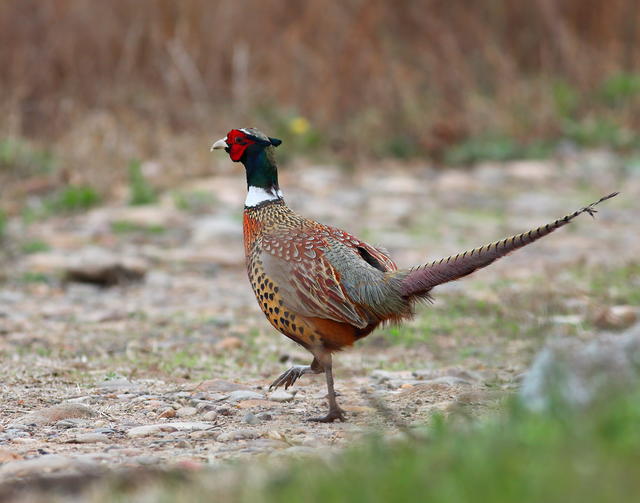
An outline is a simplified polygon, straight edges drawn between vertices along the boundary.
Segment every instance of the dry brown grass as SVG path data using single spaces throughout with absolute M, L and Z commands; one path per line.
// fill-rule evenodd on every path
M 134 156 L 155 155 L 178 135 L 202 138 L 226 132 L 231 126 L 248 125 L 281 130 L 282 118 L 295 113 L 308 118 L 332 150 L 352 157 L 380 152 L 380 137 L 407 143 L 417 152 L 437 155 L 461 139 L 488 131 L 506 132 L 517 139 L 548 138 L 560 132 L 562 118 L 549 87 L 560 80 L 582 98 L 570 113 L 583 117 L 597 112 L 600 106 L 592 97 L 607 76 L 638 69 L 640 61 L 640 4 L 635 0 L 542 0 L 526 1 L 404 0 L 396 3 L 383 0 L 310 0 L 302 3 L 271 0 L 180 0 L 111 0 L 103 3 L 80 0 L 8 0 L 0 3 L 0 133 L 55 142 L 71 169 L 88 161 L 87 153 L 106 150 L 104 165 Z M 638 101 L 615 114 L 626 126 L 639 126 Z

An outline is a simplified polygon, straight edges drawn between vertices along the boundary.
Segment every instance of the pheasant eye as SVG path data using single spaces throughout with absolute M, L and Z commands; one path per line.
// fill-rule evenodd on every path
M 244 142 L 244 140 L 242 138 L 238 137 L 235 139 L 235 143 L 238 144 L 243 144 Z

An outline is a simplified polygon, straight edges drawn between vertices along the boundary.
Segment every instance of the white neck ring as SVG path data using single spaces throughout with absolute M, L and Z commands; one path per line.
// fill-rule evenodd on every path
M 253 207 L 258 205 L 266 201 L 272 201 L 280 199 L 283 197 L 282 191 L 278 189 L 279 190 L 268 190 L 261 187 L 249 186 L 247 196 L 245 202 L 245 207 Z

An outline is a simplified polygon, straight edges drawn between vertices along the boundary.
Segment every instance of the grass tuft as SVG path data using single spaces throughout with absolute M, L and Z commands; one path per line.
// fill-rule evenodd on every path
M 149 184 L 142 171 L 142 167 L 140 161 L 134 160 L 129 163 L 129 181 L 130 199 L 129 201 L 131 205 L 143 205 L 152 204 L 157 201 L 157 194 L 154 188 Z

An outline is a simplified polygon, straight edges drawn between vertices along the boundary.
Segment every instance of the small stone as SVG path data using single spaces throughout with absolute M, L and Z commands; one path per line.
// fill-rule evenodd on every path
M 6 430 L 28 430 L 29 428 L 26 424 L 16 423 L 11 423 L 7 425 L 6 426 Z
M 68 419 L 64 419 L 56 422 L 55 425 L 56 428 L 65 429 L 77 428 L 82 427 L 85 423 L 82 419 L 70 418 Z
M 95 433 L 97 433 L 107 435 L 116 433 L 116 431 L 115 430 L 111 428 L 107 428 L 101 427 L 102 428 L 97 428 L 92 431 Z
M 194 407 L 183 407 L 174 412 L 177 417 L 190 417 L 196 414 L 199 411 Z
M 162 461 L 160 457 L 148 455 L 140 455 L 142 456 L 137 456 L 131 459 L 131 463 L 147 466 L 158 464 Z
M 247 412 L 243 418 L 243 422 L 252 425 L 258 424 L 260 421 L 258 417 L 252 413 L 251 412 Z
M 164 418 L 172 418 L 176 416 L 176 410 L 172 407 L 168 407 L 164 409 L 158 414 L 159 417 Z
M 127 436 L 134 438 L 150 436 L 166 433 L 169 433 L 179 431 L 190 431 L 205 430 L 211 427 L 210 423 L 198 422 L 172 422 L 168 423 L 162 423 L 140 426 L 132 428 L 127 432 Z
M 263 412 L 256 414 L 256 416 L 260 421 L 269 421 L 273 419 L 271 414 L 266 412 Z
M 222 433 L 216 438 L 220 442 L 225 442 L 239 440 L 250 439 L 254 439 L 260 437 L 260 433 L 255 430 L 249 429 L 241 429 L 237 430 L 233 430 Z
M 218 415 L 229 416 L 233 414 L 233 412 L 230 408 L 226 407 L 219 407 L 217 410 Z
M 237 390 L 231 392 L 228 397 L 227 401 L 233 403 L 244 400 L 257 399 L 263 399 L 265 398 L 263 394 L 254 391 L 246 390 Z
M 212 401 L 199 401 L 196 406 L 196 410 L 203 412 L 209 411 L 216 410 L 218 407 L 216 403 Z
M 81 444 L 91 443 L 108 442 L 109 440 L 107 436 L 99 433 L 85 433 L 76 435 L 73 439 L 68 442 L 71 443 L 83 443 Z
M 98 383 L 97 386 L 103 389 L 115 391 L 120 390 L 127 390 L 132 388 L 136 385 L 129 380 L 125 378 L 116 378 L 112 379 L 108 379 Z
M 276 390 L 269 395 L 269 399 L 276 402 L 287 402 L 291 401 L 294 397 L 294 394 L 288 392 L 283 390 Z
M 218 414 L 218 412 L 216 411 L 211 410 L 211 411 L 206 412 L 203 417 L 206 421 L 213 421 L 217 418 Z

